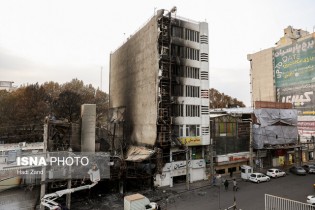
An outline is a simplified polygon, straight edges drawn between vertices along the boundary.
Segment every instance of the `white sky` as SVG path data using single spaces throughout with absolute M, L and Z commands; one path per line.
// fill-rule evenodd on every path
M 126 39 L 138 29 L 154 14 L 154 10 L 163 8 L 169 9 L 177 5 L 177 15 L 198 21 L 206 20 L 209 24 L 210 64 L 210 87 L 243 101 L 246 105 L 250 106 L 249 65 L 246 55 L 273 46 L 283 34 L 283 29 L 289 25 L 312 32 L 315 25 L 315 0 L 309 0 L 194 0 L 190 1 L 178 0 L 139 0 L 127 1 L 117 0 L 113 1 L 101 0 L 82 1 L 78 0 L 26 0 L 0 0 L 0 80 L 13 81 L 16 86 L 23 84 L 43 83 L 47 81 L 54 81 L 60 83 L 67 82 L 74 78 L 82 79 L 85 84 L 92 84 L 95 88 L 100 87 L 101 66 L 103 66 L 103 72 L 102 89 L 108 93 L 108 82 L 109 54 L 122 44 Z

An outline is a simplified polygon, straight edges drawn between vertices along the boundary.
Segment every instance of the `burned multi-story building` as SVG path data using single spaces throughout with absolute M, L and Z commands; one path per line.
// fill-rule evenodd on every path
M 208 56 L 209 52 L 208 37 L 208 24 L 204 22 L 197 22 L 176 16 L 176 6 L 171 11 L 163 10 L 158 10 L 154 16 L 138 31 L 134 35 L 130 36 L 126 42 L 110 55 L 110 107 L 125 107 L 124 120 L 124 141 L 131 146 L 126 154 L 134 154 L 131 149 L 135 150 L 136 146 L 160 153 L 156 158 L 163 157 L 163 164 L 157 164 L 158 168 L 155 178 L 155 185 L 162 186 L 172 186 L 176 180 L 188 178 L 190 182 L 206 179 L 206 157 L 208 147 L 210 143 L 209 120 L 209 100 L 208 96 L 209 82 L 209 69 Z M 125 156 L 126 160 L 138 161 L 136 157 L 131 158 Z M 142 158 L 149 156 L 150 152 L 142 150 L 145 154 Z M 187 168 L 185 163 L 189 163 Z

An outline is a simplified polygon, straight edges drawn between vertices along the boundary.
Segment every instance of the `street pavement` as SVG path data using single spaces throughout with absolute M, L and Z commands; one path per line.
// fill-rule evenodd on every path
M 310 174 L 305 176 L 299 176 L 291 174 L 286 175 L 288 176 L 275 179 L 271 179 L 271 181 L 257 184 L 249 182 L 241 181 L 239 177 L 238 180 L 239 191 L 235 192 L 231 189 L 233 185 L 231 179 L 230 182 L 228 191 L 225 191 L 224 186 L 210 186 L 202 188 L 196 188 L 196 190 L 188 191 L 182 191 L 178 194 L 168 199 L 164 209 L 171 210 L 188 210 L 207 209 L 211 210 L 220 209 L 226 209 L 233 205 L 235 199 L 238 209 L 247 210 L 264 210 L 264 198 L 265 194 L 269 194 L 295 200 L 306 203 L 306 195 L 315 194 L 313 187 L 315 180 L 315 175 Z
M 265 194 L 269 194 L 295 200 L 302 202 L 306 202 L 306 196 L 308 195 L 315 194 L 313 187 L 315 180 L 315 175 L 309 174 L 305 176 L 300 176 L 289 174 L 285 177 L 273 179 L 269 182 L 259 183 L 260 184 L 242 181 L 240 178 L 240 174 L 234 174 L 238 182 L 239 191 L 235 192 L 231 189 L 233 188 L 232 179 L 228 176 L 221 179 L 229 179 L 229 189 L 225 192 L 224 185 L 213 185 L 208 181 L 200 181 L 189 185 L 190 189 L 187 190 L 185 182 L 176 184 L 171 188 L 168 187 L 160 188 L 154 191 L 149 190 L 138 192 L 141 193 L 150 199 L 150 201 L 154 201 L 160 204 L 163 210 L 216 210 L 220 209 L 223 210 L 233 205 L 235 199 L 238 209 L 247 210 L 264 210 L 264 198 Z M 117 193 L 113 194 L 101 194 L 94 196 L 89 196 L 81 199 L 73 202 L 72 209 L 91 209 L 95 210 L 99 209 L 106 210 L 119 210 L 123 209 L 123 196 Z M 128 192 L 128 194 L 137 193 L 135 192 Z

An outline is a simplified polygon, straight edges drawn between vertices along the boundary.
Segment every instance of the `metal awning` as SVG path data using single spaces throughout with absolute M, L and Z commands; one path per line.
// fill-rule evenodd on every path
M 154 150 L 149 149 L 145 147 L 139 146 L 132 146 L 128 149 L 127 154 L 127 156 L 125 160 L 127 161 L 138 162 L 142 162 L 142 161 L 147 159 L 152 156 L 155 152 Z

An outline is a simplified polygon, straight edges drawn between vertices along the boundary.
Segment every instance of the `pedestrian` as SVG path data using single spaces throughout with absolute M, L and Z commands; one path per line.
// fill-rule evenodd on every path
M 212 179 L 212 185 L 215 185 L 216 183 L 216 176 L 214 175 Z
M 225 189 L 227 192 L 229 184 L 227 178 L 224 183 Z
M 237 183 L 235 177 L 233 180 L 233 191 L 237 191 L 238 187 L 237 189 Z
M 232 179 L 233 175 L 233 170 L 231 168 L 230 172 L 230 176 Z

